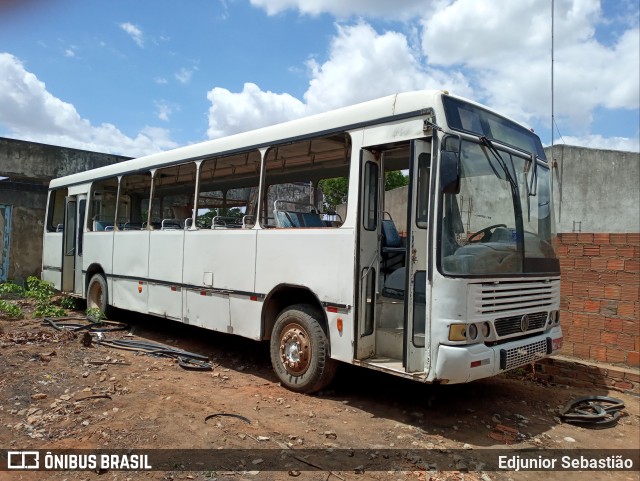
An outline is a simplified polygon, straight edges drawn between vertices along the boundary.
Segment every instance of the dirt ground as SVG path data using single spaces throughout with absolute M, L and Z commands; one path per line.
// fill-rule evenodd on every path
M 27 318 L 17 321 L 0 318 L 0 446 L 3 450 L 72 448 L 99 449 L 199 448 L 213 450 L 221 448 L 295 450 L 318 448 L 393 450 L 431 449 L 439 457 L 425 470 L 408 455 L 398 467 L 372 472 L 325 470 L 321 461 L 305 470 L 264 471 L 258 458 L 248 466 L 231 466 L 225 471 L 110 471 L 100 475 L 90 471 L 0 472 L 0 480 L 186 480 L 395 480 L 463 480 L 480 481 L 518 479 L 606 479 L 639 480 L 638 472 L 534 472 L 484 471 L 474 456 L 486 449 L 500 448 L 589 449 L 636 449 L 640 448 L 639 420 L 639 397 L 622 393 L 595 391 L 540 384 L 525 374 L 503 376 L 459 386 L 426 385 L 343 364 L 329 389 L 315 396 L 296 394 L 280 386 L 270 364 L 268 345 L 118 310 L 111 318 L 131 325 L 129 338 L 148 340 L 206 355 L 212 360 L 214 371 L 184 371 L 175 361 L 101 346 L 84 347 L 80 335 L 55 330 L 30 315 L 26 303 Z M 558 422 L 557 410 L 570 400 L 586 394 L 611 395 L 626 402 L 624 414 L 615 428 L 592 430 Z M 212 412 L 244 416 L 250 423 L 236 417 L 204 418 Z M 124 338 L 125 332 L 106 334 L 111 338 Z M 110 397 L 81 399 L 105 393 Z M 500 434 L 498 425 L 512 429 Z

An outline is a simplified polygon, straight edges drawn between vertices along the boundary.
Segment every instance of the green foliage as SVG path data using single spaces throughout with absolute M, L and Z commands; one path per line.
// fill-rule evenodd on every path
M 0 283 L 0 295 L 5 294 L 12 294 L 23 295 L 25 291 L 23 287 L 14 283 L 10 281 L 6 281 L 8 282 Z
M 53 304 L 49 301 L 50 302 L 36 302 L 36 308 L 34 312 L 36 317 L 61 317 L 66 315 L 66 311 L 62 308 Z
M 4 314 L 6 317 L 14 319 L 21 319 L 23 316 L 23 312 L 20 306 L 8 301 L 0 300 L 0 313 Z
M 385 191 L 393 190 L 394 189 L 408 185 L 408 176 L 405 176 L 402 171 L 390 171 L 385 174 Z
M 76 298 L 72 297 L 63 297 L 60 301 L 60 306 L 65 309 L 78 310 L 81 304 L 80 300 Z
M 26 293 L 27 297 L 32 298 L 37 300 L 37 301 L 46 299 L 50 300 L 53 295 L 55 291 L 52 282 L 43 281 L 33 276 L 27 277 L 27 289 Z
M 337 206 L 347 202 L 348 190 L 348 178 L 344 177 L 337 177 L 339 178 L 325 179 L 320 180 L 318 184 L 322 191 L 324 197 L 323 200 L 323 206 L 326 212 L 334 212 Z
M 197 227 L 203 228 L 207 228 L 211 226 L 214 217 L 219 216 L 238 219 L 242 218 L 245 214 L 239 208 L 233 207 L 235 208 L 217 208 L 209 209 L 209 211 L 201 215 L 196 217 L 196 223 Z
M 101 309 L 97 308 L 88 308 L 85 312 L 87 319 L 92 322 L 100 322 L 103 320 L 107 319 L 105 314 Z
M 38 279 L 37 277 L 32 276 L 27 279 L 27 289 L 26 293 L 27 297 L 34 299 L 36 302 L 35 316 L 40 317 L 60 317 L 66 315 L 66 311 L 62 308 L 53 304 L 52 299 L 55 291 L 52 283 Z
M 344 177 L 338 177 L 340 178 L 324 179 L 319 182 L 319 186 L 322 190 L 324 196 L 323 203 L 324 209 L 329 212 L 335 211 L 336 207 L 347 202 L 348 192 L 348 178 Z M 403 174 L 401 170 L 385 172 L 385 191 L 391 190 L 408 185 L 408 177 Z

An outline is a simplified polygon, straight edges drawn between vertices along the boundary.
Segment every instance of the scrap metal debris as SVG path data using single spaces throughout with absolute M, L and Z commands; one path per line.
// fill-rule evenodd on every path
M 85 331 L 81 341 L 85 347 L 89 347 L 94 343 L 103 346 L 140 352 L 154 356 L 168 357 L 176 359 L 181 368 L 191 370 L 204 370 L 209 371 L 213 368 L 207 357 L 180 349 L 160 344 L 139 340 L 105 339 L 103 333 L 129 330 L 130 325 L 115 321 L 93 321 L 86 317 L 65 317 L 51 318 L 45 317 L 42 324 L 50 326 L 58 331 L 75 333 L 79 331 Z
M 208 419 L 210 419 L 216 417 L 231 417 L 239 419 L 247 423 L 247 424 L 251 424 L 251 421 L 246 417 L 237 414 L 227 413 L 215 413 L 213 414 L 207 415 L 204 420 L 205 424 Z
M 625 407 L 624 402 L 616 398 L 604 396 L 586 396 L 579 397 L 567 403 L 560 413 L 561 420 L 565 422 L 579 425 L 583 427 L 597 429 L 613 427 L 621 416 L 621 412 Z

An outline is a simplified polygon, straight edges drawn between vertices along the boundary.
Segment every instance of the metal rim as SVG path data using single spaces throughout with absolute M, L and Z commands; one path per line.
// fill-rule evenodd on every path
M 281 333 L 279 345 L 279 352 L 281 361 L 286 371 L 293 376 L 299 376 L 305 373 L 309 367 L 311 358 L 311 341 L 308 333 L 299 323 L 291 323 L 286 326 Z
M 104 294 L 100 280 L 95 280 L 97 281 L 92 283 L 89 287 L 88 300 L 89 308 L 94 308 L 103 309 L 103 300 Z

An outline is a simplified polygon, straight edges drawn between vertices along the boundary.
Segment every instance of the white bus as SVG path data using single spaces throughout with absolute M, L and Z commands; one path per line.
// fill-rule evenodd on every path
M 50 187 L 44 238 L 42 277 L 63 292 L 87 298 L 88 307 L 126 309 L 257 340 L 269 340 L 273 368 L 284 385 L 298 392 L 314 392 L 328 385 L 340 361 L 426 382 L 461 383 L 491 376 L 547 356 L 562 346 L 562 333 L 559 324 L 560 269 L 556 255 L 550 168 L 539 139 L 533 132 L 486 108 L 443 91 L 420 91 L 400 94 L 277 125 L 135 159 L 53 180 Z M 402 201 L 391 202 L 382 187 L 389 171 L 409 173 Z M 321 187 L 323 178 L 344 186 L 344 204 L 327 213 Z

